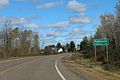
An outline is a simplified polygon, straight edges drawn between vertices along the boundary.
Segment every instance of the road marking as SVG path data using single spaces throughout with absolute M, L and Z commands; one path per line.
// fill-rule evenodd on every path
M 55 62 L 55 67 L 59 75 L 62 79 L 62 80 L 66 80 L 62 73 L 60 71 L 57 66 L 57 59 Z
M 16 59 L 4 60 L 0 61 L 0 65 L 2 63 L 10 62 L 13 61 L 22 60 L 26 58 L 31 59 L 33 57 L 27 57 L 19 58 L 18 56 L 18 59 Z
M 19 67 L 20 66 L 24 64 L 25 64 L 37 61 L 36 59 L 32 60 L 29 61 L 25 62 L 24 62 L 20 64 L 9 68 L 5 70 L 0 72 L 0 76 L 2 76 L 8 72 L 9 71 Z
M 16 59 L 6 60 L 0 61 L 0 63 L 2 63 L 14 61 L 21 60 L 25 58 L 18 58 L 20 59 Z
M 9 68 L 5 70 L 0 72 L 1 77 L 2 76 L 7 72 L 16 68 L 23 64 L 25 63 L 23 63 L 18 65 L 17 65 Z

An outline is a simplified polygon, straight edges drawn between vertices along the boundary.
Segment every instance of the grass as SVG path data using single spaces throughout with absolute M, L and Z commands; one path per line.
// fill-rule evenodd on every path
M 104 67 L 101 62 L 94 62 L 94 61 L 90 59 L 84 58 L 82 54 L 73 54 L 71 58 L 73 60 L 80 65 L 84 65 L 83 66 L 87 68 L 85 69 L 88 69 L 90 71 L 96 71 L 104 74 L 108 76 L 117 78 L 117 80 L 119 79 L 120 80 L 120 70 L 115 70 L 117 71 L 113 70 L 115 71 L 111 70 L 105 70 Z

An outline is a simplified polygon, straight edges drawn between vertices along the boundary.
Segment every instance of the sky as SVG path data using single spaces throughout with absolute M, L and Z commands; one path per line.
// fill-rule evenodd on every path
M 42 47 L 46 45 L 55 44 L 55 45 L 59 42 L 63 45 L 70 42 L 70 41 L 74 41 L 76 44 L 80 44 L 80 42 L 84 36 L 87 36 L 94 35 L 96 31 L 97 26 L 100 22 L 100 20 L 99 16 L 103 14 L 111 14 L 115 15 L 115 7 L 118 0 L 0 0 L 0 21 L 2 21 L 4 19 L 11 18 L 15 20 L 19 24 L 22 29 L 28 29 L 33 30 L 33 31 L 38 33 L 40 37 L 40 46 Z

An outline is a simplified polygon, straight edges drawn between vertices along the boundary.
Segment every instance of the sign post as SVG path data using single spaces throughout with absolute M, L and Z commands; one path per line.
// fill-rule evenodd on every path
M 95 63 L 97 61 L 96 50 L 96 45 L 95 48 Z
M 106 58 L 107 65 L 107 69 L 108 71 L 109 62 L 109 58 L 108 54 L 109 56 L 108 51 L 108 46 L 106 46 L 106 50 L 107 60 Z
M 97 61 L 96 50 L 96 46 L 106 46 L 106 51 L 107 59 L 106 57 L 107 66 L 107 70 L 108 68 L 109 62 L 108 64 L 109 59 L 108 50 L 109 40 L 105 38 L 102 39 L 94 39 L 93 42 L 93 46 L 95 46 L 95 61 Z

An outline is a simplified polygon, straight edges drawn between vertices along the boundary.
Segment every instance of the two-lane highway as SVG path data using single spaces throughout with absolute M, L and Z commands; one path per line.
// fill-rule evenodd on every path
M 41 56 L 28 58 L 13 60 L 0 62 L 0 80 L 83 80 L 83 79 L 79 77 L 81 76 L 75 74 L 72 72 L 66 67 L 64 65 L 61 60 L 61 58 L 69 54 L 59 54 L 61 55 L 57 55 Z

